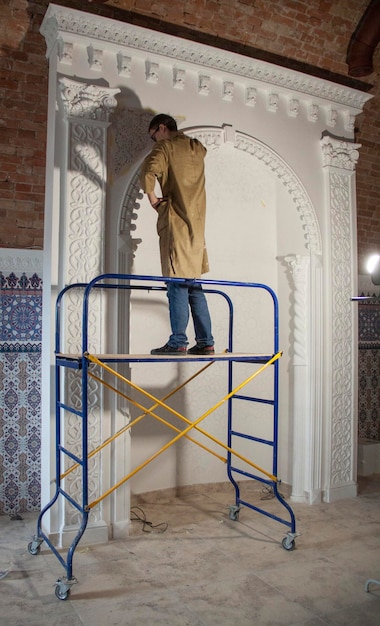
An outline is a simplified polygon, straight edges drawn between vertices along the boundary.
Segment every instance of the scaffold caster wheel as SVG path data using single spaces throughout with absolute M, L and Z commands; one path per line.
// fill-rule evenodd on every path
M 58 584 L 57 584 L 55 588 L 55 593 L 56 597 L 60 600 L 67 600 L 70 594 L 70 588 L 64 588 L 66 587 Z
M 31 541 L 28 545 L 28 552 L 32 555 L 34 556 L 39 554 L 40 550 L 40 543 L 35 541 Z
M 71 592 L 71 588 L 73 584 L 77 583 L 76 577 L 66 578 L 68 577 L 63 577 L 56 580 L 55 585 L 55 593 L 56 597 L 60 600 L 67 600 Z
M 295 548 L 295 539 L 292 537 L 287 536 L 283 538 L 282 542 L 282 546 L 285 550 L 290 551 L 294 550 Z
M 234 505 L 230 505 L 229 508 L 229 519 L 233 521 L 237 521 L 239 518 L 240 507 Z

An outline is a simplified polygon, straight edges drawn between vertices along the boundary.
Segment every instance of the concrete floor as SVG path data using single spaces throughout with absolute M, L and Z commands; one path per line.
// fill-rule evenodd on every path
M 380 475 L 360 480 L 359 498 L 329 504 L 309 505 L 292 504 L 300 533 L 293 551 L 283 550 L 281 542 L 287 531 L 286 526 L 246 508 L 241 511 L 238 522 L 229 520 L 228 504 L 234 501 L 230 485 L 191 488 L 177 498 L 166 492 L 147 495 L 135 502 L 139 508 L 132 508 L 132 518 L 145 516 L 152 525 L 145 526 L 138 520 L 133 521 L 131 535 L 128 540 L 88 546 L 81 542 L 75 551 L 73 569 L 77 582 L 66 602 L 55 597 L 55 580 L 66 573 L 45 543 L 37 556 L 30 555 L 26 547 L 36 529 L 36 514 L 23 514 L 23 520 L 10 520 L 7 516 L 0 517 L 0 624 L 6 626 L 32 625 L 97 626 L 125 625 L 164 626 L 262 626 L 266 625 L 317 626 L 378 626 L 380 622 L 380 585 L 370 585 L 368 593 L 365 589 L 367 579 L 380 579 Z M 273 499 L 264 500 L 267 494 L 257 486 L 251 489 L 250 500 L 283 517 L 284 509 Z

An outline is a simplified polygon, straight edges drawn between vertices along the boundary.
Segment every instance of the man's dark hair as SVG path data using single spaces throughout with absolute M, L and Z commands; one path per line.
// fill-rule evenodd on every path
M 157 114 L 151 121 L 149 127 L 149 131 L 153 129 L 158 128 L 160 124 L 161 124 L 167 127 L 169 131 L 177 131 L 177 124 L 174 118 L 166 114 Z

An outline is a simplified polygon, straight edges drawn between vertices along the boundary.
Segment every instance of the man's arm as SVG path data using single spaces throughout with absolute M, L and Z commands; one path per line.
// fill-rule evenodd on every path
M 155 192 L 155 187 L 157 178 L 160 179 L 162 173 L 167 166 L 167 157 L 166 152 L 161 144 L 157 144 L 152 150 L 150 154 L 146 157 L 142 165 L 141 172 L 141 183 L 143 190 L 147 195 L 152 207 L 157 210 L 162 198 L 158 198 Z

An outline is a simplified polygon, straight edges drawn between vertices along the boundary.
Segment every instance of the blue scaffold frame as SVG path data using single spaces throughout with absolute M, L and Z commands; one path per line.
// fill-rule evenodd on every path
M 36 533 L 28 546 L 29 554 L 37 555 L 43 542 L 51 549 L 65 570 L 65 576 L 58 578 L 55 584 L 55 592 L 58 599 L 65 600 L 70 595 L 71 587 L 77 582 L 73 574 L 73 557 L 77 546 L 86 529 L 91 508 L 129 478 L 131 474 L 94 502 L 89 503 L 88 466 L 89 453 L 88 446 L 88 387 L 89 367 L 91 360 L 106 368 L 112 363 L 192 362 L 197 361 L 225 361 L 228 367 L 228 392 L 225 398 L 212 409 L 217 408 L 223 402 L 227 402 L 227 445 L 217 441 L 226 451 L 227 476 L 235 491 L 235 502 L 229 508 L 229 519 L 238 520 L 242 506 L 251 509 L 284 525 L 289 529 L 282 541 L 283 548 L 291 552 L 295 547 L 296 521 L 292 508 L 279 492 L 278 463 L 278 448 L 279 358 L 282 354 L 279 350 L 279 308 L 277 296 L 269 286 L 259 283 L 205 279 L 192 280 L 140 275 L 108 273 L 99 275 L 87 283 L 77 283 L 69 285 L 62 289 L 57 297 L 55 318 L 55 381 L 56 399 L 55 422 L 56 489 L 54 495 L 38 516 Z M 225 352 L 208 355 L 155 355 L 111 354 L 89 355 L 89 329 L 90 295 L 96 290 L 125 290 L 166 291 L 166 285 L 169 281 L 201 286 L 206 294 L 215 294 L 224 298 L 228 306 L 228 345 Z M 231 296 L 221 289 L 233 290 L 235 288 L 264 290 L 271 297 L 273 309 L 273 341 L 271 350 L 266 354 L 234 353 L 234 308 Z M 56 502 L 60 496 L 69 502 L 81 515 L 81 522 L 65 558 L 43 529 L 43 517 Z M 234 429 L 234 407 L 236 402 L 245 402 L 268 405 L 272 408 L 273 420 L 273 435 L 271 439 L 263 439 Z M 63 353 L 61 344 L 65 321 L 62 314 L 62 304 L 67 293 L 76 290 L 82 291 L 82 352 L 78 354 Z M 242 498 L 238 481 L 239 477 L 255 480 L 268 486 L 287 513 L 287 518 L 275 514 Z M 244 439 L 272 448 L 272 472 L 267 472 L 237 453 L 233 447 L 238 439 Z M 269 365 L 273 370 L 273 398 L 254 397 L 240 393 L 243 386 Z M 81 372 L 81 405 L 78 409 L 62 399 L 62 368 L 71 368 Z M 62 478 L 62 457 L 68 457 L 76 466 L 81 468 L 82 486 L 82 499 L 79 503 L 65 490 Z M 64 445 L 61 439 L 66 411 L 81 418 L 81 454 L 75 454 Z M 240 362 L 258 364 L 261 368 L 235 389 L 233 386 L 234 364 Z M 189 425 L 157 453 L 158 455 L 193 427 L 205 434 L 197 425 L 204 416 L 193 423 L 178 414 Z M 234 463 L 235 456 L 249 463 L 250 470 L 243 470 Z M 153 397 L 156 402 L 168 410 L 167 405 Z M 125 379 L 127 383 L 133 386 L 132 382 Z

